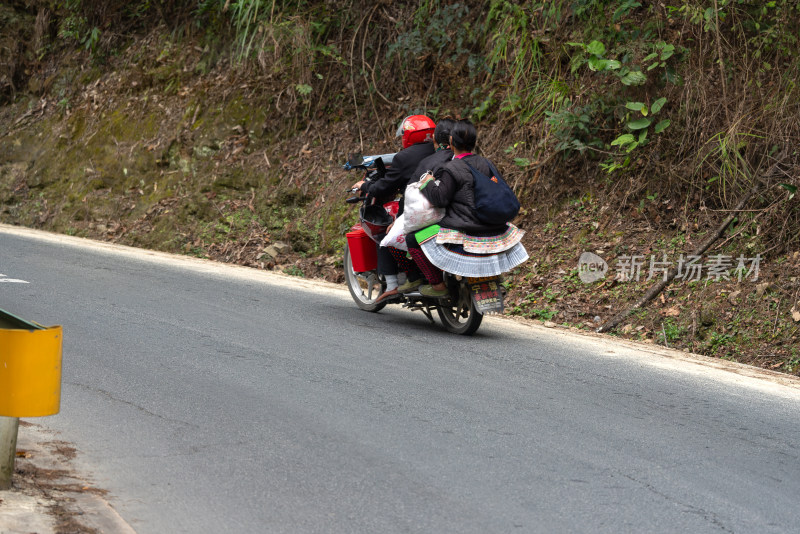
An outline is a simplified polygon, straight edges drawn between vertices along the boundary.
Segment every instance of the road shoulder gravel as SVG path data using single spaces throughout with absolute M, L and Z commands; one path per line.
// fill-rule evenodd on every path
M 41 426 L 20 420 L 17 444 L 17 456 L 11 490 L 0 491 L 0 534 L 53 534 L 64 532 L 79 534 L 112 533 L 119 534 L 135 534 L 134 529 L 123 520 L 107 501 L 105 491 L 96 487 L 84 474 L 78 472 L 73 462 L 77 452 L 71 445 L 58 439 L 58 435 Z

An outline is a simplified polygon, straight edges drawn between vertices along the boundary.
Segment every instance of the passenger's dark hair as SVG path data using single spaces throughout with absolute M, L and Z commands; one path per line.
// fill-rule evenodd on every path
M 451 131 L 456 121 L 449 118 L 443 118 L 436 125 L 434 133 L 434 139 L 440 146 L 449 147 L 450 143 L 449 139 L 450 137 Z
M 461 151 L 472 151 L 476 145 L 477 137 L 477 132 L 475 126 L 467 119 L 463 119 L 456 122 L 452 129 L 450 134 L 452 138 L 453 147 Z

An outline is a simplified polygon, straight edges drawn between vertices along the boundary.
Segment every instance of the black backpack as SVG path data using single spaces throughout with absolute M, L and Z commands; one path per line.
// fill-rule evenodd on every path
M 485 159 L 492 174 L 490 178 L 462 159 L 469 168 L 474 178 L 474 199 L 477 218 L 484 224 L 497 225 L 508 223 L 518 214 L 521 206 L 515 194 L 494 166 L 490 160 Z

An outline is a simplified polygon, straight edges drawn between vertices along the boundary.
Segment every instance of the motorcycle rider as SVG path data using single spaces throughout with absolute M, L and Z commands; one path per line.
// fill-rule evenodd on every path
M 374 202 L 382 204 L 395 198 L 397 194 L 403 192 L 411 179 L 415 178 L 414 173 L 422 160 L 434 153 L 433 139 L 435 124 L 430 118 L 424 115 L 412 115 L 403 119 L 396 133 L 396 137 L 402 137 L 403 149 L 395 154 L 391 164 L 387 169 L 385 175 L 374 181 L 360 181 L 353 185 L 353 189 L 359 189 L 362 193 L 374 198 Z M 378 301 L 397 294 L 398 280 L 398 265 L 387 248 L 378 246 L 378 273 L 383 275 L 386 281 L 386 291 L 378 297 Z M 398 215 L 403 212 L 403 203 L 401 198 Z

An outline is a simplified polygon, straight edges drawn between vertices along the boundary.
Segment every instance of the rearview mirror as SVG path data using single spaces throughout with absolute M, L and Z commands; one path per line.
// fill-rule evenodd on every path
M 361 153 L 351 153 L 348 158 L 347 164 L 348 163 L 350 167 L 356 167 L 364 163 L 364 159 Z

